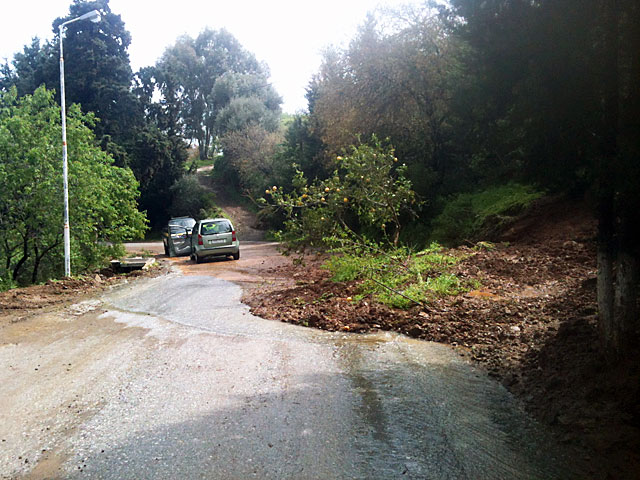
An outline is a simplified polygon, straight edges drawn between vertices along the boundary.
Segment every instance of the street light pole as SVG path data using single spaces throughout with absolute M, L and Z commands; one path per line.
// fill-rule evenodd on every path
M 62 130 L 63 168 L 63 185 L 64 207 L 64 229 L 63 233 L 64 239 L 64 262 L 65 276 L 69 277 L 71 273 L 70 248 L 70 233 L 69 214 L 68 191 L 68 165 L 67 150 L 66 127 L 66 107 L 65 96 L 64 73 L 64 65 L 63 44 L 64 28 L 69 24 L 81 20 L 88 19 L 95 23 L 101 20 L 100 14 L 96 9 L 83 15 L 63 23 L 59 27 L 60 61 L 60 87 Z

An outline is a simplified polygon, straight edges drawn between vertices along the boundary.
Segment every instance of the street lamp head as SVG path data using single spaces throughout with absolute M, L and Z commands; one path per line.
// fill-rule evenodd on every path
M 101 16 L 99 11 L 97 10 L 93 10 L 83 15 L 79 17 L 78 16 L 78 20 L 87 20 L 87 19 L 94 23 L 96 23 L 100 21 L 101 20 Z

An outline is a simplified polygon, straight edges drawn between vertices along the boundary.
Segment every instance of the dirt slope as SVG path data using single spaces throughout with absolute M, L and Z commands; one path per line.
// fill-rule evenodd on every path
M 239 203 L 236 196 L 232 195 L 224 188 L 213 183 L 210 174 L 211 168 L 203 167 L 198 170 L 198 177 L 200 184 L 211 191 L 214 195 L 214 200 L 217 206 L 221 208 L 225 214 L 230 218 L 236 228 L 240 241 L 263 241 L 265 232 L 255 227 L 258 223 L 256 214 L 244 205 Z

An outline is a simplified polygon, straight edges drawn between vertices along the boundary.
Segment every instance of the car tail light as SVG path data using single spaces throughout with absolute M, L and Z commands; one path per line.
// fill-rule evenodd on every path
M 232 241 L 234 241 L 235 243 L 236 239 L 236 234 L 235 230 L 233 231 L 232 232 Z
M 198 234 L 198 245 L 203 245 L 203 239 L 201 234 Z

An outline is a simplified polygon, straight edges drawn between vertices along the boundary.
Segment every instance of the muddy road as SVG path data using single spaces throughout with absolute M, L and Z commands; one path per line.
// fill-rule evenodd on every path
M 214 261 L 195 266 L 185 258 L 173 259 L 174 273 L 160 277 L 133 281 L 91 299 L 15 323 L 0 325 L 0 478 L 203 479 L 528 479 L 579 478 L 575 460 L 525 415 L 508 391 L 444 346 L 385 333 L 365 335 L 328 333 L 254 317 L 240 301 L 243 284 L 272 281 L 263 265 L 281 262 L 273 244 L 251 243 L 242 246 L 240 261 Z M 161 246 L 145 245 L 149 251 Z

